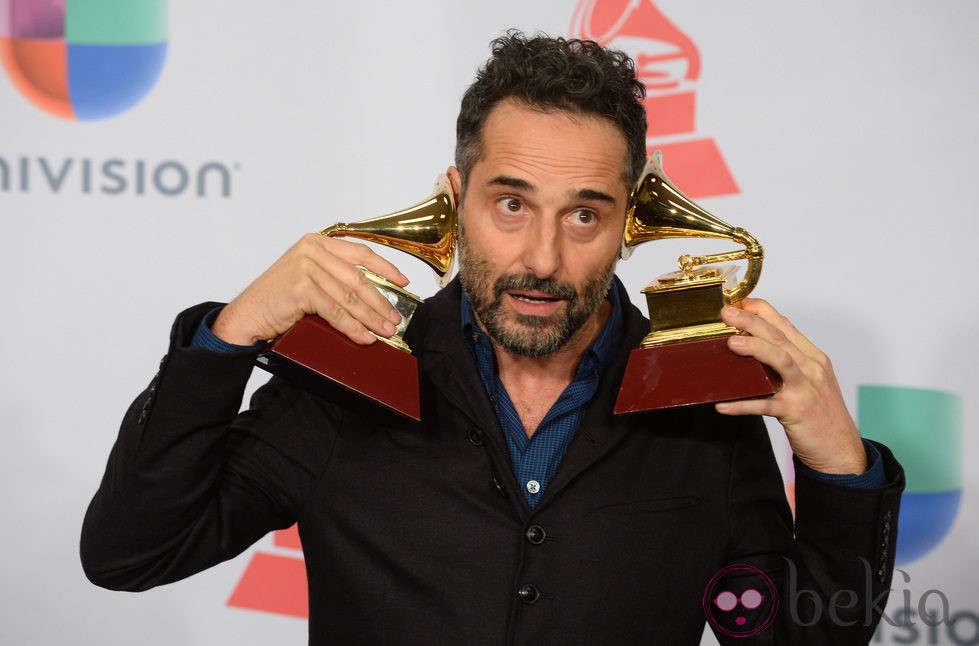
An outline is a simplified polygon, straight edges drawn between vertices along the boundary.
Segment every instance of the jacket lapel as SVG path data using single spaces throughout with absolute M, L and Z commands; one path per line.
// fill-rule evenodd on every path
M 484 432 L 497 469 L 506 474 L 503 484 L 512 500 L 516 501 L 522 517 L 532 513 L 516 486 L 504 437 L 492 405 L 486 393 L 471 353 L 462 338 L 460 310 L 461 304 L 461 287 L 457 278 L 418 308 L 404 339 L 418 356 L 423 381 L 428 381 L 438 400 L 440 394 L 475 426 Z M 579 474 L 613 449 L 627 434 L 631 425 L 629 416 L 613 416 L 612 411 L 629 355 L 648 331 L 648 321 L 632 303 L 619 279 L 615 277 L 614 288 L 619 290 L 621 303 L 625 309 L 625 329 L 622 346 L 603 375 L 597 392 L 556 474 L 536 508 L 541 509 Z
M 626 436 L 631 428 L 634 416 L 626 415 L 615 416 L 612 412 L 626 364 L 632 351 L 649 331 L 649 322 L 631 302 L 624 287 L 616 276 L 615 287 L 620 290 L 620 300 L 624 308 L 625 331 L 622 344 L 614 359 L 601 377 L 600 384 L 580 426 L 573 439 L 563 460 L 536 508 L 542 508 L 581 473 L 616 447 Z
M 514 506 L 515 511 L 522 519 L 530 514 L 530 508 L 517 488 L 503 432 L 478 372 L 474 357 L 462 338 L 461 323 L 461 287 L 457 277 L 444 289 L 418 308 L 404 339 L 418 356 L 423 396 L 428 388 L 433 400 L 443 402 L 466 420 L 465 424 L 481 431 L 494 467 L 493 477 Z M 450 420 L 439 420 L 439 424 L 456 423 Z

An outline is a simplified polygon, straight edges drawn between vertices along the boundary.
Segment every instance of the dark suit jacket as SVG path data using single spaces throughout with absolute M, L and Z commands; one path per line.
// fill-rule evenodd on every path
M 610 414 L 628 354 L 649 328 L 644 316 L 628 305 L 625 339 L 557 473 L 535 509 L 529 509 L 515 482 L 501 431 L 460 331 L 458 281 L 419 308 L 406 338 L 420 361 L 423 421 L 414 424 L 340 392 L 328 402 L 276 378 L 256 393 L 248 412 L 237 413 L 255 354 L 219 355 L 188 344 L 209 303 L 180 314 L 159 373 L 128 410 L 101 485 L 86 515 L 81 544 L 84 569 L 94 582 L 113 589 L 140 590 L 179 579 L 234 556 L 268 532 L 298 522 L 306 560 L 310 599 L 310 644 L 698 644 L 705 623 L 704 594 L 715 573 L 734 563 L 762 569 L 779 591 L 772 625 L 751 639 L 729 639 L 723 625 L 718 636 L 731 643 L 831 644 L 868 642 L 889 585 L 903 475 L 887 448 L 881 447 L 890 484 L 879 490 L 852 490 L 799 473 L 795 531 L 770 443 L 761 419 L 720 417 L 710 405 L 622 416 Z

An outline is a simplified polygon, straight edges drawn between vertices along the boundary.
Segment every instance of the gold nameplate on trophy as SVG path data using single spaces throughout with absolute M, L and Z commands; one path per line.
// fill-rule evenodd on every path
M 753 358 L 740 356 L 727 349 L 726 338 L 739 331 L 723 323 L 720 313 L 725 304 L 737 303 L 749 294 L 759 280 L 763 258 L 763 249 L 756 239 L 744 229 L 730 226 L 683 195 L 663 173 L 661 151 L 655 151 L 648 161 L 630 200 L 623 241 L 622 257 L 627 259 L 633 247 L 648 241 L 672 238 L 713 238 L 730 240 L 743 244 L 744 250 L 701 256 L 682 255 L 679 259 L 680 270 L 659 277 L 643 290 L 647 300 L 651 331 L 631 354 L 614 409 L 615 414 L 772 395 L 782 383 L 776 373 Z M 747 268 L 743 279 L 734 285 L 735 266 L 711 267 L 703 266 L 746 259 Z
M 652 281 L 642 292 L 646 296 L 651 332 L 642 340 L 641 347 L 646 348 L 668 343 L 728 336 L 738 331 L 722 322 L 720 312 L 725 304 L 724 286 L 729 283 L 737 269 L 731 265 L 720 268 L 700 268 L 666 274 Z
M 364 274 L 403 317 L 394 335 L 386 338 L 375 335 L 382 342 L 364 346 L 355 343 L 318 316 L 306 316 L 274 342 L 258 359 L 258 365 L 298 384 L 317 394 L 328 395 L 338 386 L 348 389 L 412 419 L 420 419 L 419 388 L 417 362 L 402 337 L 421 300 L 418 296 L 362 267 Z M 434 193 L 421 202 L 401 211 L 354 223 L 338 223 L 321 230 L 321 235 L 333 237 L 352 237 L 394 248 L 424 261 L 436 274 L 441 288 L 450 280 L 455 257 L 457 216 L 453 193 L 447 176 L 440 175 Z

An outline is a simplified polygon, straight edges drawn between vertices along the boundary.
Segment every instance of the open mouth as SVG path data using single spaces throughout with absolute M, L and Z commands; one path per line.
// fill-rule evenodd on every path
M 537 293 L 511 292 L 510 296 L 517 300 L 532 304 L 544 304 L 563 300 L 559 297 L 547 294 Z

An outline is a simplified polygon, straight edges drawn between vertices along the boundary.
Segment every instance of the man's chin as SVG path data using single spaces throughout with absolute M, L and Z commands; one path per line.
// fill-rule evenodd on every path
M 563 347 L 564 343 L 552 342 L 544 342 L 544 340 L 538 339 L 529 340 L 523 339 L 512 339 L 503 339 L 499 343 L 500 347 L 509 354 L 534 359 L 542 359 L 555 353 Z
M 544 357 L 557 351 L 567 342 L 568 338 L 562 338 L 558 325 L 548 317 L 532 317 L 534 321 L 508 322 L 498 330 L 489 330 L 492 338 L 498 345 L 511 354 L 536 358 Z
M 505 323 L 507 330 L 516 333 L 520 333 L 533 334 L 546 333 L 557 329 L 559 317 L 558 315 L 542 316 L 516 314 Z

